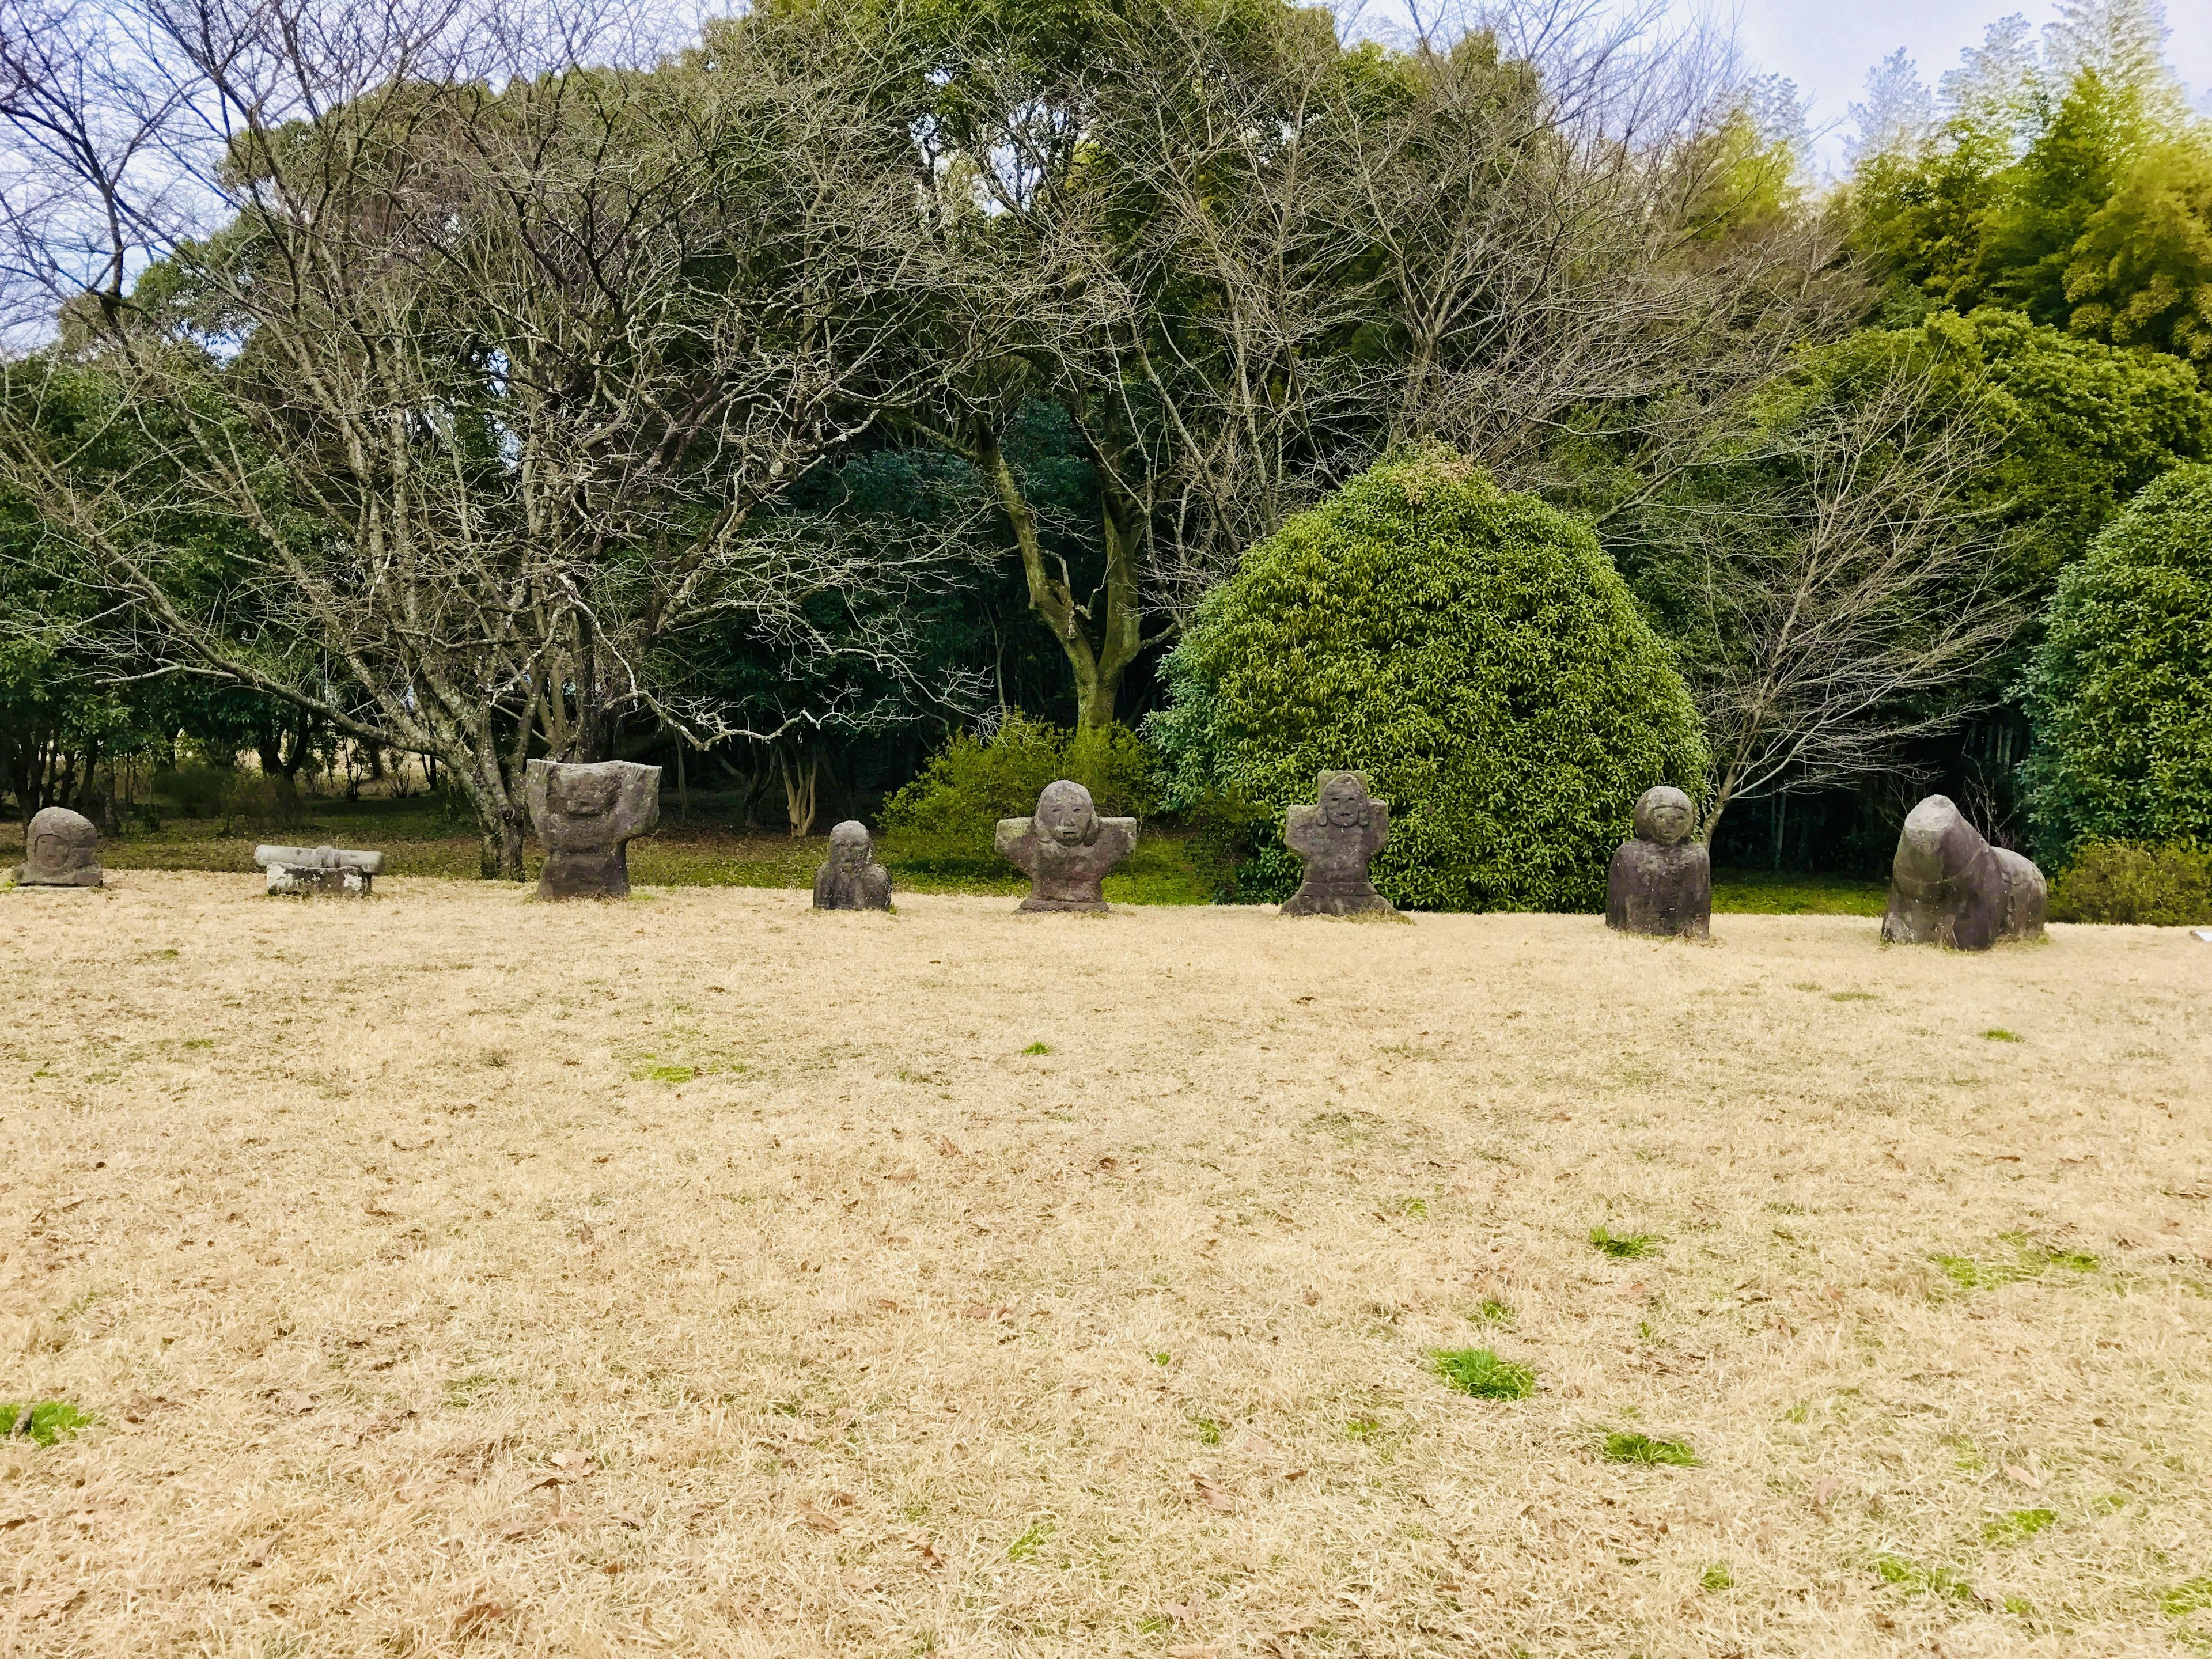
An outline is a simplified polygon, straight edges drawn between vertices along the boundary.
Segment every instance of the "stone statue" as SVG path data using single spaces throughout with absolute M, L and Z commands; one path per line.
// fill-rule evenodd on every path
M 1101 818 L 1085 787 L 1061 779 L 1044 788 L 1031 817 L 999 820 L 994 840 L 1000 854 L 1031 877 L 1032 890 L 1018 908 L 1022 911 L 1105 911 L 1102 878 L 1132 852 L 1136 841 L 1136 820 L 1131 817 Z
M 1881 937 L 1887 942 L 1936 944 L 1969 951 L 1985 951 L 2000 939 L 2042 938 L 2047 908 L 2047 884 L 2039 867 L 2019 854 L 1990 846 L 1946 796 L 1935 795 L 1920 802 L 1906 818 L 1898 844 Z
M 890 909 L 892 887 L 888 870 L 873 861 L 872 836 L 865 825 L 856 820 L 838 823 L 830 833 L 828 860 L 821 866 L 815 879 L 813 905 L 817 909 Z
M 98 834 L 92 822 L 76 812 L 59 807 L 47 807 L 34 814 L 26 830 L 26 859 L 17 872 L 17 882 L 23 885 L 98 887 L 104 884 L 104 873 L 97 860 Z
M 546 852 L 538 896 L 548 899 L 624 897 L 630 891 L 626 863 L 626 842 L 650 830 L 658 822 L 659 768 L 625 762 L 571 763 L 532 759 L 527 765 L 526 796 L 532 822 Z
M 1709 939 L 1711 896 L 1710 853 L 1705 844 L 1689 840 L 1697 819 L 1691 799 L 1679 788 L 1661 785 L 1646 790 L 1637 800 L 1632 818 L 1633 838 L 1618 847 L 1608 868 L 1607 924 L 1615 930 L 1661 937 Z
M 1393 915 L 1393 907 L 1370 884 L 1369 863 L 1389 838 L 1389 803 L 1369 796 L 1363 774 L 1356 771 L 1324 771 L 1317 778 L 1317 805 L 1291 805 L 1286 813 L 1285 842 L 1304 862 L 1303 879 L 1295 894 L 1279 908 L 1282 916 Z
M 369 896 L 374 877 L 383 870 L 384 854 L 377 852 L 337 849 L 326 845 L 311 848 L 259 845 L 255 850 L 253 861 L 267 873 L 267 892 L 273 895 Z

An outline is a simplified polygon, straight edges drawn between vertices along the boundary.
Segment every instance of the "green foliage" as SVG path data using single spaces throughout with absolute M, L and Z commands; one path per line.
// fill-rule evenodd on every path
M 1650 1466 L 1695 1467 L 1700 1462 L 1693 1449 L 1685 1442 L 1650 1437 L 1635 1431 L 1614 1431 L 1606 1435 L 1601 1451 L 1607 1461 Z
M 49 1400 L 34 1402 L 0 1402 L 0 1433 L 27 1436 L 40 1446 L 51 1447 L 62 1438 L 70 1437 L 95 1422 L 95 1419 L 66 1401 Z
M 2015 1255 L 2011 1261 L 1990 1261 L 1949 1255 L 1936 1255 L 1929 1259 L 1950 1280 L 1965 1289 L 1991 1288 L 2036 1277 L 2055 1266 L 2078 1273 L 2094 1273 L 2100 1264 L 2094 1253 L 2056 1250 L 2031 1240 L 2026 1234 L 2003 1235 L 2003 1242 L 2012 1246 Z
M 1943 1567 L 1926 1568 L 1903 1558 L 1884 1554 L 1875 1559 L 1875 1571 L 1882 1581 L 1908 1594 L 1931 1594 L 1960 1601 L 1971 1600 L 1973 1595 L 1971 1584 L 1952 1570 Z
M 2050 1509 L 2038 1508 L 2015 1510 L 1984 1526 L 1983 1536 L 1985 1542 L 1995 1544 L 2015 1543 L 2033 1536 L 2055 1522 L 2057 1515 Z
M 884 804 L 882 825 L 895 838 L 901 862 L 939 873 L 1005 875 L 1008 868 L 994 848 L 994 831 L 1000 818 L 1029 817 L 1044 787 L 1057 779 L 1071 779 L 1089 789 L 1101 816 L 1149 817 L 1158 808 L 1154 756 L 1141 738 L 1124 726 L 1077 731 L 1057 727 L 1010 709 L 988 737 L 958 732 L 928 761 L 922 772 Z
M 1607 1256 L 1617 1260 L 1641 1259 L 1655 1253 L 1658 1241 L 1651 1236 L 1640 1233 L 1617 1237 L 1603 1225 L 1591 1229 L 1590 1243 Z
M 1725 1564 L 1712 1564 L 1705 1569 L 1700 1577 L 1700 1587 L 1708 1593 L 1719 1593 L 1733 1588 L 1735 1583 L 1732 1573 Z
M 2190 464 L 2154 482 L 2099 535 L 2087 556 L 2063 573 L 2024 690 L 2035 741 L 2026 772 L 2039 853 L 2046 865 L 2065 865 L 2073 848 L 2088 839 L 2212 844 L 2212 634 L 2204 619 L 2212 614 L 2212 465 Z
M 2212 923 L 2212 855 L 2185 845 L 2146 845 L 2124 842 L 2091 841 L 2076 848 L 2071 864 L 2051 882 L 2050 918 L 2058 921 L 2152 926 L 2200 926 Z
M 1626 832 L 1636 795 L 1658 781 L 1700 790 L 1707 757 L 1686 688 L 1589 530 L 1532 497 L 1500 492 L 1480 470 L 1439 449 L 1387 460 L 1248 550 L 1233 577 L 1202 601 L 1190 629 L 1164 665 L 1173 704 L 1146 723 L 1167 769 L 1169 804 L 1182 809 L 1233 800 L 1245 815 L 1247 854 L 1237 872 L 1237 896 L 1249 902 L 1286 896 L 1298 872 L 1279 836 L 1286 807 L 1312 799 L 1318 772 L 1361 769 L 1373 793 L 1392 802 L 1391 838 L 1373 864 L 1377 887 L 1404 908 L 1599 908 L 1610 852 Z
M 1455 1390 L 1479 1398 L 1513 1400 L 1526 1399 L 1534 1393 L 1534 1373 L 1532 1369 L 1503 1361 L 1489 1349 L 1431 1350 L 1430 1356 L 1435 1373 Z

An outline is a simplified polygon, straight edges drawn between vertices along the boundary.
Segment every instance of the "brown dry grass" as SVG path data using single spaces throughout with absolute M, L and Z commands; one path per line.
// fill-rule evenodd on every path
M 1722 917 L 1709 949 L 1614 939 L 1589 917 L 1433 917 L 1381 927 L 1188 908 L 1017 918 L 1004 898 L 912 897 L 895 917 L 811 915 L 792 892 L 681 889 L 612 907 L 540 905 L 496 886 L 403 881 L 362 907 L 265 900 L 252 878 L 125 872 L 106 893 L 0 893 L 0 1346 L 7 1399 L 68 1398 L 100 1419 L 74 1442 L 0 1442 L 0 1648 L 11 1654 L 1480 1655 L 2112 1654 L 2166 1650 L 2204 1620 L 2186 1586 L 2212 1572 L 2209 948 L 2174 932 L 2081 928 L 1979 959 L 1883 948 L 1860 919 Z M 1448 1392 L 1424 1354 L 1469 1345 L 1536 1369 L 1534 1398 L 1485 1401 Z M 1601 1459 L 1607 1430 L 1686 1439 L 1699 1468 L 1637 1468 Z M 1588 1242 L 1594 1225 L 1662 1241 L 1646 1260 L 1611 1261 Z

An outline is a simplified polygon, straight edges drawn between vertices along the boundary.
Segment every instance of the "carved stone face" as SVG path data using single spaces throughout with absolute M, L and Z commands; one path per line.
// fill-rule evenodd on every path
M 39 867 L 58 871 L 77 869 L 92 861 L 96 849 L 96 833 L 88 823 L 63 822 L 58 825 L 42 829 L 36 836 L 29 854 L 30 861 Z
M 1067 848 L 1096 842 L 1099 831 L 1098 819 L 1091 796 L 1085 787 L 1065 780 L 1052 783 L 1041 793 L 1035 816 L 1039 832 L 1054 842 Z
M 842 872 L 856 874 L 864 870 L 872 860 L 872 841 L 865 828 L 854 821 L 837 825 L 832 831 L 828 859 L 833 868 Z
M 552 811 L 571 817 L 595 817 L 605 815 L 613 807 L 620 788 L 617 778 L 604 774 L 573 769 L 555 769 L 549 781 L 548 805 Z
M 1360 779 L 1352 774 L 1341 774 L 1331 778 L 1320 793 L 1319 812 L 1322 822 L 1333 827 L 1346 829 L 1363 827 L 1370 822 L 1369 798 Z
M 1636 837 L 1666 846 L 1679 845 L 1688 838 L 1695 825 L 1695 810 L 1684 791 L 1667 786 L 1658 786 L 1646 791 L 1638 800 L 1633 818 Z

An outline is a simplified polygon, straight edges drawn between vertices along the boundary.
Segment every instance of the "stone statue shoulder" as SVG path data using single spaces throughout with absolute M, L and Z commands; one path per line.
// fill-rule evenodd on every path
M 1034 873 L 1037 864 L 1038 844 L 1033 816 L 1000 819 L 996 823 L 994 842 L 1000 854 L 1024 872 Z

